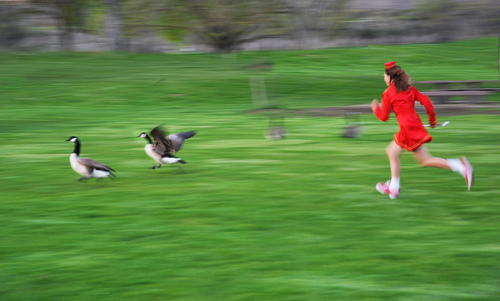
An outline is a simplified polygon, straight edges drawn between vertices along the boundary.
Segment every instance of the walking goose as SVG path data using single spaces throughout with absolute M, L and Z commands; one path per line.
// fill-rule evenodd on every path
M 70 161 L 72 169 L 79 174 L 83 176 L 77 180 L 87 180 L 91 178 L 97 178 L 116 177 L 113 173 L 115 170 L 108 166 L 89 158 L 83 158 L 79 156 L 81 148 L 81 144 L 79 139 L 75 136 L 73 136 L 65 141 L 75 143 L 75 147 L 73 152 L 70 156 Z
M 187 162 L 171 154 L 178 152 L 181 148 L 185 139 L 192 137 L 197 133 L 193 131 L 183 132 L 172 134 L 166 136 L 166 131 L 159 126 L 151 130 L 150 134 L 153 138 L 153 141 L 151 138 L 146 132 L 141 133 L 138 137 L 145 138 L 148 142 L 145 147 L 145 153 L 157 162 L 158 166 L 152 166 L 151 169 L 160 168 L 162 164 L 173 164 L 177 163 L 186 164 Z

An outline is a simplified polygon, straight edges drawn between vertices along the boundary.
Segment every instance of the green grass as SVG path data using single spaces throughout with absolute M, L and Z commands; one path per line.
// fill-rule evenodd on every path
M 289 138 L 276 141 L 265 140 L 263 134 L 268 126 L 267 114 L 248 113 L 253 109 L 248 77 L 265 76 L 271 98 L 287 109 L 368 103 L 384 91 L 381 67 L 385 61 L 396 60 L 416 80 L 445 79 L 498 80 L 498 39 L 483 39 L 442 44 L 426 45 L 380 46 L 303 51 L 239 53 L 235 58 L 204 54 L 159 54 L 3 53 L 0 59 L 0 132 L 0 231 L 0 300 L 441 300 L 497 300 L 500 293 L 500 218 L 499 160 L 500 116 L 488 115 L 438 117 L 439 121 L 451 120 L 450 126 L 430 130 L 435 140 L 427 146 L 435 156 L 447 158 L 466 155 L 476 167 L 476 187 L 468 194 L 462 177 L 448 171 L 419 167 L 408 152 L 402 156 L 402 188 L 400 198 L 394 201 L 375 192 L 375 183 L 389 179 L 389 166 L 384 150 L 398 126 L 394 118 L 384 124 L 371 115 L 362 115 L 365 135 L 356 139 L 340 139 L 345 119 L 290 115 L 285 120 Z M 156 170 L 147 169 L 155 163 L 144 153 L 144 139 L 134 137 L 164 122 L 170 132 L 196 130 L 198 134 L 186 142 L 179 156 L 188 162 L 182 175 L 168 165 Z M 94 158 L 117 169 L 117 180 L 103 182 L 76 182 L 79 175 L 70 169 L 69 157 L 74 145 L 63 141 L 73 134 L 82 140 L 82 155 Z M 273 72 L 249 71 L 245 66 L 267 59 L 275 62 Z

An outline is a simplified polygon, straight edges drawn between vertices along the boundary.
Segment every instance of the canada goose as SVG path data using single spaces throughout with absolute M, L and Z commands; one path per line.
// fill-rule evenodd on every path
M 152 166 L 151 169 L 160 168 L 162 164 L 173 164 L 177 163 L 186 164 L 187 162 L 171 154 L 178 152 L 181 148 L 185 139 L 192 137 L 197 133 L 193 131 L 183 132 L 172 134 L 166 136 L 166 131 L 159 126 L 151 130 L 150 134 L 153 138 L 153 141 L 151 138 L 145 131 L 138 136 L 144 138 L 149 142 L 145 147 L 145 153 L 158 163 L 158 166 Z
M 70 156 L 70 161 L 72 169 L 79 174 L 83 176 L 77 180 L 87 180 L 91 178 L 97 178 L 116 177 L 112 172 L 116 172 L 115 170 L 108 166 L 89 158 L 83 158 L 79 156 L 81 148 L 81 144 L 79 139 L 75 136 L 73 136 L 65 141 L 75 143 L 75 147 L 73 152 Z

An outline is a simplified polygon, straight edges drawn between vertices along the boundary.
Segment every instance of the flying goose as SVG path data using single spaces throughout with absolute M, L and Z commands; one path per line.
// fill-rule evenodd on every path
M 145 138 L 148 142 L 145 147 L 145 153 L 157 162 L 158 166 L 152 166 L 151 169 L 160 168 L 162 164 L 173 164 L 177 163 L 186 164 L 187 162 L 173 155 L 180 150 L 183 144 L 184 140 L 193 137 L 196 133 L 193 131 L 183 132 L 172 134 L 166 136 L 166 131 L 159 126 L 151 130 L 150 134 L 153 138 L 153 141 L 151 138 L 146 132 L 141 133 L 138 137 Z
M 83 176 L 77 180 L 87 180 L 91 178 L 97 178 L 116 177 L 112 172 L 116 172 L 115 170 L 108 166 L 89 158 L 83 158 L 79 156 L 81 148 L 81 144 L 79 139 L 75 135 L 64 141 L 75 143 L 75 147 L 73 152 L 70 156 L 70 161 L 72 169 L 79 174 Z

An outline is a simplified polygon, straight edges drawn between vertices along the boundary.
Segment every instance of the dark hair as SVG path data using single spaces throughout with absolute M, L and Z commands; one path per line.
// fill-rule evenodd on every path
M 388 69 L 385 70 L 386 73 L 395 84 L 398 93 L 402 91 L 408 91 L 412 83 L 411 77 L 403 70 L 402 70 L 400 66 L 395 66 L 395 67 Z

